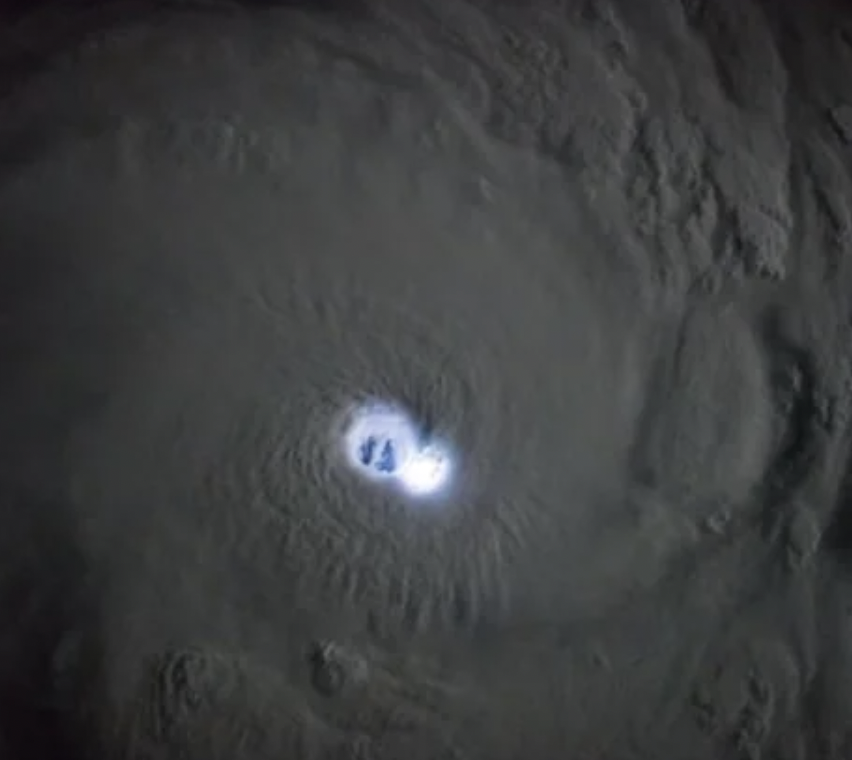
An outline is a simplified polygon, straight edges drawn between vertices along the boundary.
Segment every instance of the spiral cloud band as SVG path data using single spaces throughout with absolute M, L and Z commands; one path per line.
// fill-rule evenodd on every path
M 101 72 L 103 86 L 74 112 L 89 112 L 85 134 L 72 122 L 52 179 L 53 202 L 40 204 L 54 234 L 92 242 L 80 249 L 72 278 L 128 337 L 110 360 L 111 385 L 100 413 L 78 431 L 68 464 L 73 498 L 93 514 L 92 546 L 112 552 L 131 531 L 111 505 L 131 505 L 138 535 L 181 520 L 218 539 L 233 561 L 250 565 L 262 600 L 289 599 L 309 613 L 331 608 L 384 629 L 446 630 L 578 614 L 630 590 L 678 537 L 649 536 L 645 517 L 624 495 L 650 359 L 642 261 L 615 246 L 617 219 L 601 220 L 553 165 L 487 137 L 434 80 L 389 83 L 284 42 L 274 52 L 285 62 L 257 61 L 236 46 L 223 56 L 198 34 L 195 51 L 212 86 L 185 99 L 191 76 L 170 60 L 168 44 L 138 72 L 137 91 Z M 375 399 L 398 405 L 453 451 L 453 481 L 422 509 L 412 492 L 375 488 L 340 458 L 343 412 Z M 80 219 L 106 219 L 96 233 L 80 227 Z

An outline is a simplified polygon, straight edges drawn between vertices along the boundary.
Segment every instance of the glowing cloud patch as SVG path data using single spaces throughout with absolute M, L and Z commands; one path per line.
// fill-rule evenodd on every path
M 450 457 L 448 452 L 433 444 L 417 452 L 404 466 L 398 476 L 399 481 L 407 491 L 415 495 L 428 495 L 437 492 L 446 485 L 450 477 L 452 469 Z

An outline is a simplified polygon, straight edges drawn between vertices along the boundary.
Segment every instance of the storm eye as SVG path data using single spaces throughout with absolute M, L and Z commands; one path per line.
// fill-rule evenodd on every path
M 439 442 L 430 439 L 408 414 L 393 405 L 370 403 L 355 410 L 344 433 L 343 445 L 347 463 L 356 473 L 369 480 L 398 486 L 412 496 L 425 496 L 437 493 L 448 483 L 453 468 L 449 450 Z

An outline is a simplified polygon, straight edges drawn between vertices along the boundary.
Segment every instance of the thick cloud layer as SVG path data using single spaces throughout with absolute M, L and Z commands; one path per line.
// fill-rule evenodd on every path
M 755 10 L 689 12 L 661 0 L 645 15 L 611 9 L 533 13 L 503 5 L 487 12 L 470 3 L 312 15 L 288 9 L 242 12 L 87 15 L 61 52 L 7 93 L 0 119 L 0 225 L 3 373 L 0 400 L 6 575 L 0 586 L 19 622 L 3 639 L 7 703 L 45 702 L 61 737 L 108 752 L 184 752 L 186 756 L 331 756 L 540 758 L 595 746 L 595 757 L 717 757 L 776 739 L 815 669 L 816 580 L 783 574 L 810 561 L 817 535 L 832 517 L 841 422 L 813 422 L 845 375 L 834 365 L 841 336 L 830 297 L 816 297 L 823 258 L 808 265 L 804 232 L 793 223 L 792 77 L 766 20 Z M 452 488 L 428 501 L 362 481 L 340 459 L 341 420 L 354 403 L 377 398 L 402 405 L 459 454 Z M 761 76 L 718 51 L 717 30 L 761 60 Z M 671 70 L 671 60 L 690 60 L 691 84 Z M 743 724 L 751 708 L 766 727 Z

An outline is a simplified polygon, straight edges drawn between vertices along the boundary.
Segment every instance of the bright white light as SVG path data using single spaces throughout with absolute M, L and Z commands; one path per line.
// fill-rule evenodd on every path
M 363 476 L 374 481 L 385 481 L 399 485 L 410 495 L 423 497 L 434 494 L 447 484 L 452 470 L 452 463 L 448 450 L 425 438 L 410 417 L 397 408 L 389 405 L 372 403 L 354 411 L 343 434 L 343 446 L 346 459 L 350 467 Z
M 449 453 L 433 446 L 420 451 L 406 463 L 397 477 L 406 490 L 415 495 L 426 495 L 434 493 L 442 488 L 447 482 L 451 473 L 451 465 Z

